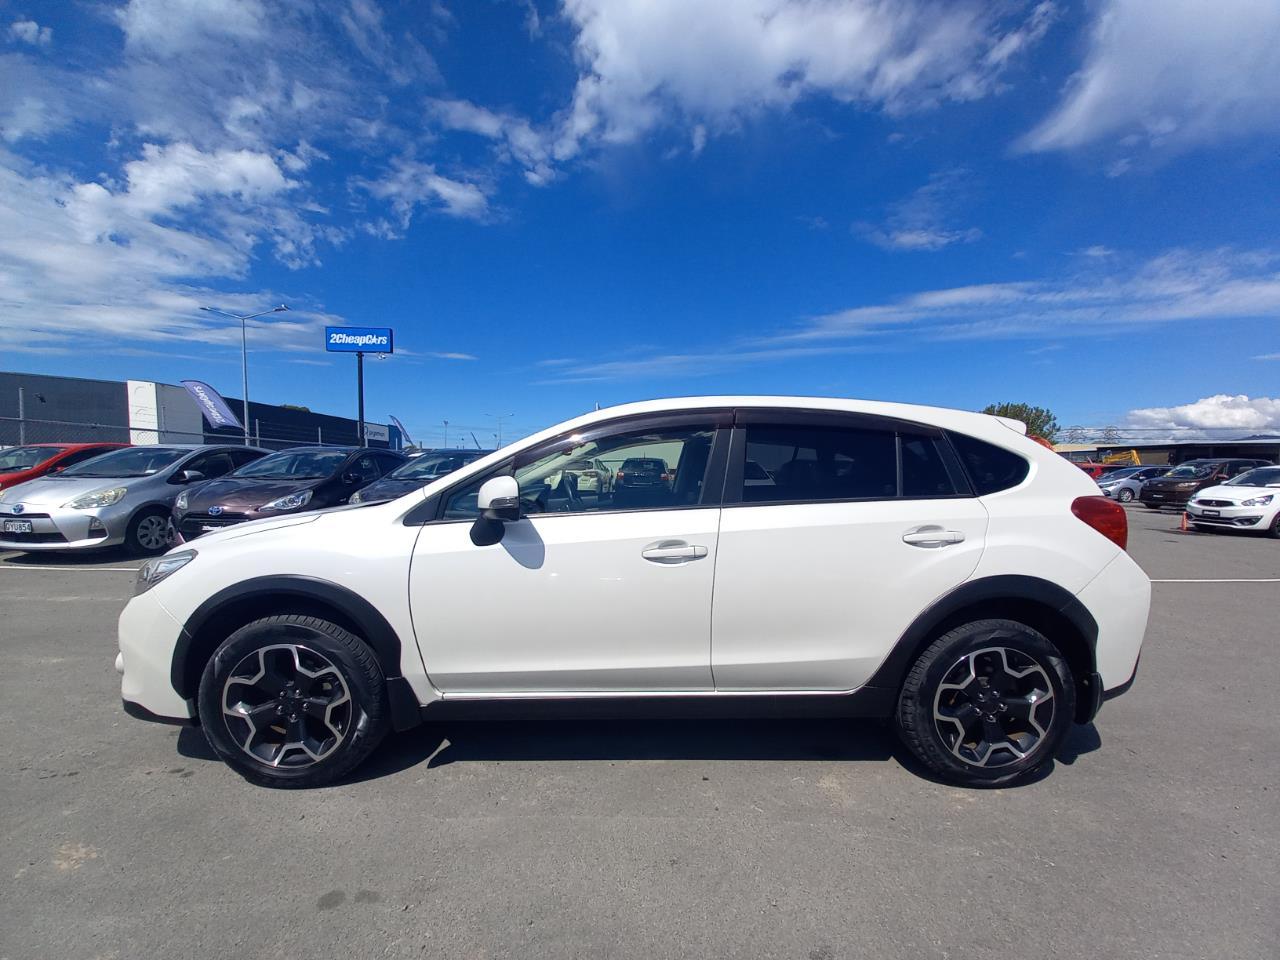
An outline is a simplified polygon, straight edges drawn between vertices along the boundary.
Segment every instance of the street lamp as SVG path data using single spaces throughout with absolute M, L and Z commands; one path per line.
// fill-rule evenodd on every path
M 242 389 L 244 441 L 246 445 L 250 445 L 249 408 L 247 365 L 247 336 L 246 321 L 270 314 L 290 310 L 286 305 L 282 304 L 270 310 L 251 315 L 238 315 L 220 309 L 207 306 L 199 307 L 204 311 L 240 321 L 242 334 Z
M 499 415 L 485 414 L 485 416 L 496 420 L 496 434 L 497 448 L 502 449 L 502 420 L 515 416 L 513 413 Z

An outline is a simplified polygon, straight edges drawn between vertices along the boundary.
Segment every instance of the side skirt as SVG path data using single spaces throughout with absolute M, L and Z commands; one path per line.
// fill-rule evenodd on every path
M 443 698 L 421 708 L 422 721 L 463 720 L 496 720 L 553 717 L 607 719 L 663 718 L 692 719 L 803 718 L 813 717 L 884 718 L 892 715 L 896 706 L 897 691 L 891 689 L 865 686 L 849 693 L 777 694 L 748 694 L 577 696 L 518 697 L 502 698 Z

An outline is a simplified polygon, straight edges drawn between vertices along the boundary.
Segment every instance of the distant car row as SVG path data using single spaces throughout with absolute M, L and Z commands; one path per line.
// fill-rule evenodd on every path
M 1189 460 L 1176 466 L 1148 467 L 1126 467 L 1108 472 L 1096 481 L 1104 494 L 1121 502 L 1137 499 L 1152 510 L 1174 505 L 1185 510 L 1190 523 L 1198 529 L 1224 527 L 1265 532 L 1280 539 L 1280 468 L 1261 459 L 1210 459 Z
M 461 450 L 433 451 L 411 460 L 393 450 L 352 447 L 301 447 L 275 452 L 244 445 L 176 445 L 72 444 L 27 444 L 0 451 L 0 549 L 31 551 L 92 549 L 121 545 L 138 554 L 158 553 L 174 542 L 194 539 L 206 532 L 240 522 L 344 504 L 392 499 L 430 482 L 484 455 L 487 451 Z

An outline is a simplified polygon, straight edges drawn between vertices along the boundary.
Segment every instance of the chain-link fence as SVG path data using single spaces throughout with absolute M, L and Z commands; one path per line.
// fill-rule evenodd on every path
M 0 417 L 0 447 L 39 443 L 107 442 L 141 444 L 178 443 L 185 444 L 222 443 L 244 443 L 243 431 L 232 429 L 209 429 L 199 433 L 164 429 L 152 429 L 94 422 L 6 417 Z M 256 421 L 251 424 L 250 443 L 269 449 L 281 449 L 302 445 L 350 446 L 358 443 L 354 424 L 346 430 L 316 426 L 313 430 L 293 425 Z

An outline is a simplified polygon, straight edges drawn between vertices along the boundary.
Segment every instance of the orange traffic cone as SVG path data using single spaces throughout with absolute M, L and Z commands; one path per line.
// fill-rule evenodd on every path
M 1181 532 L 1188 532 L 1188 519 L 1187 514 L 1184 510 L 1181 515 L 1181 519 L 1180 528 Z

